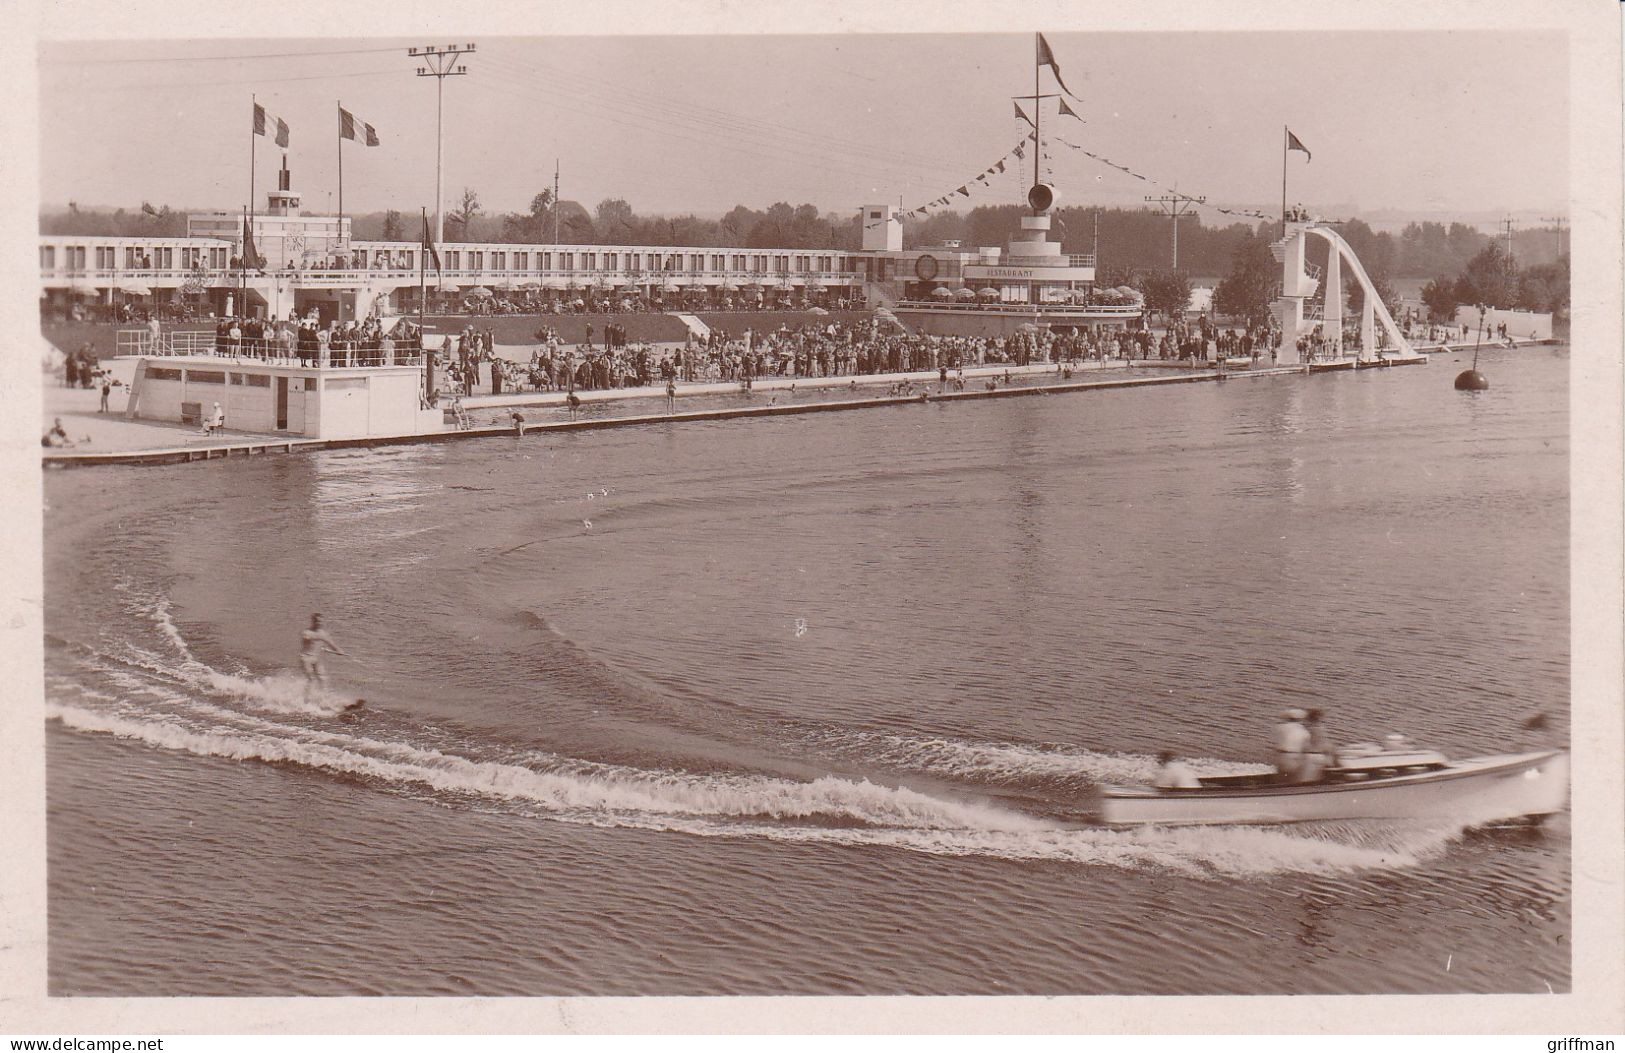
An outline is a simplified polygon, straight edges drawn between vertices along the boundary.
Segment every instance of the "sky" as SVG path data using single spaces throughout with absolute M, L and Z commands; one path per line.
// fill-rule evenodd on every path
M 466 75 L 444 81 L 446 207 L 471 186 L 489 212 L 522 210 L 561 167 L 561 196 L 588 205 L 619 196 L 641 213 L 718 215 L 735 205 L 808 202 L 839 213 L 880 201 L 916 206 L 958 188 L 1008 153 L 1028 128 L 1014 116 L 1011 96 L 1033 93 L 1034 41 L 1031 33 L 619 36 L 440 35 L 419 37 L 243 38 L 98 42 L 51 41 L 40 44 L 40 199 L 47 205 L 241 208 L 249 194 L 251 96 L 291 126 L 288 160 L 306 208 L 327 212 L 337 205 L 337 103 L 379 130 L 380 147 L 343 143 L 345 211 L 432 208 L 435 183 L 435 79 L 416 76 L 409 45 L 475 43 Z M 1081 121 L 1045 110 L 1045 130 L 1158 181 L 1148 185 L 1053 142 L 1048 170 L 1064 205 L 1136 206 L 1165 187 L 1230 206 L 1280 209 L 1283 125 L 1313 152 L 1289 156 L 1290 199 L 1322 206 L 1440 212 L 1564 210 L 1568 194 L 1568 70 L 1565 38 L 1553 32 L 1073 32 L 1046 32 Z M 1020 202 L 1031 179 L 1030 159 L 955 202 L 961 207 Z M 258 140 L 255 186 L 260 208 L 282 158 L 268 138 Z M 1041 91 L 1057 90 L 1046 70 Z

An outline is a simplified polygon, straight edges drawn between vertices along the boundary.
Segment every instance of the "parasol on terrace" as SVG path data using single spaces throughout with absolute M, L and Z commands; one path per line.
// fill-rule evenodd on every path
M 977 291 L 976 296 L 981 299 L 991 301 L 999 299 L 1000 293 L 996 287 L 988 286 Z
M 494 294 L 492 290 L 483 286 L 477 286 L 468 291 L 467 295 L 471 297 L 480 298 L 491 298 Z
M 931 295 L 936 298 L 941 299 L 947 299 L 952 298 L 953 294 L 952 290 L 944 286 L 939 286 L 932 291 Z
M 130 280 L 122 283 L 119 287 L 122 292 L 131 296 L 143 297 L 151 295 L 151 288 L 141 281 Z
M 443 294 L 456 294 L 460 292 L 460 288 L 456 283 L 449 282 L 443 282 L 438 286 L 437 291 Z
M 976 300 L 977 294 L 975 290 L 968 287 L 963 287 L 955 291 L 954 295 L 956 299 L 967 301 Z

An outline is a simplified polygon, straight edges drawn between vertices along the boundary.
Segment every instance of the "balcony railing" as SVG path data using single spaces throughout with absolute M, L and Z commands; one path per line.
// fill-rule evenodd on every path
M 1052 302 L 1032 303 L 1009 303 L 996 301 L 919 300 L 904 300 L 897 303 L 897 308 L 940 310 L 970 313 L 977 312 L 1029 316 L 1040 314 L 1074 314 L 1098 317 L 1138 317 L 1143 311 L 1142 305 L 1080 304 Z
M 514 288 L 530 283 L 546 288 L 609 286 L 718 285 L 729 283 L 739 286 L 754 284 L 768 288 L 789 286 L 846 285 L 861 280 L 861 272 L 836 270 L 793 272 L 767 272 L 743 270 L 640 271 L 619 269 L 541 268 L 494 270 L 488 267 L 430 267 L 422 276 L 431 287 L 445 283 L 496 288 L 505 283 Z M 129 283 L 180 285 L 199 277 L 206 286 L 228 287 L 244 279 L 253 284 L 268 281 L 285 281 L 297 286 L 318 287 L 362 284 L 372 279 L 404 286 L 418 283 L 421 271 L 415 263 L 412 267 L 380 266 L 342 268 L 322 267 L 269 268 L 264 271 L 227 267 L 127 269 L 42 267 L 40 280 L 47 283 L 86 283 L 106 288 Z

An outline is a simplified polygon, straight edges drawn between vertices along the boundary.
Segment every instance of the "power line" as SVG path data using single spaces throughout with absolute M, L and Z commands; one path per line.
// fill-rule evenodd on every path
M 261 53 L 242 55 L 210 55 L 134 57 L 123 56 L 106 58 L 48 58 L 40 60 L 45 64 L 97 64 L 172 63 L 216 61 L 239 61 L 282 58 L 317 58 L 333 56 L 382 53 L 398 53 L 399 47 L 354 49 L 308 52 Z
M 476 44 L 469 43 L 462 45 L 431 46 L 409 48 L 407 54 L 424 62 L 415 72 L 418 77 L 433 77 L 436 81 L 437 103 L 436 152 L 436 242 L 444 242 L 442 210 L 443 206 L 443 88 L 446 77 L 467 75 L 467 69 L 460 61 L 461 57 L 476 51 Z
M 1158 205 L 1158 212 L 1171 216 L 1173 231 L 1173 253 L 1172 270 L 1178 271 L 1178 239 L 1179 219 L 1192 214 L 1189 207 L 1205 203 L 1205 197 L 1186 195 L 1175 193 L 1156 197 L 1146 196 L 1144 201 Z

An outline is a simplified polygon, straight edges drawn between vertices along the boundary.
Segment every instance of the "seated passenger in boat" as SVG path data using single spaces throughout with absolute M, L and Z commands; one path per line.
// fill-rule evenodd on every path
M 1337 754 L 1322 722 L 1323 710 L 1311 707 L 1306 713 L 1305 726 L 1307 741 L 1302 758 L 1302 764 L 1296 781 L 1306 783 L 1317 782 L 1324 778 L 1327 769 L 1338 766 Z
M 1157 789 L 1200 789 L 1200 782 L 1192 771 L 1171 751 L 1163 750 L 1157 754 L 1159 769 L 1153 784 Z
M 1292 782 L 1300 781 L 1304 767 L 1305 755 L 1309 745 L 1309 732 L 1302 723 L 1308 714 L 1302 709 L 1293 708 L 1283 711 L 1281 722 L 1275 726 L 1274 747 L 1276 771 L 1283 781 Z

